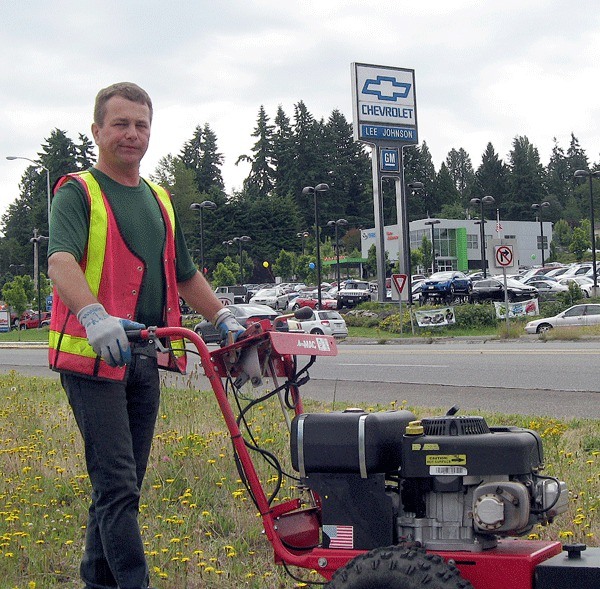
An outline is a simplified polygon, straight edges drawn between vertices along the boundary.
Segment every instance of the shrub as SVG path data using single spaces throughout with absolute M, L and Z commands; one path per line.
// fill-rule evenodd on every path
M 469 305 L 455 305 L 456 327 L 467 328 L 494 327 L 498 325 L 499 319 L 496 317 L 495 306 L 490 304 L 473 304 Z

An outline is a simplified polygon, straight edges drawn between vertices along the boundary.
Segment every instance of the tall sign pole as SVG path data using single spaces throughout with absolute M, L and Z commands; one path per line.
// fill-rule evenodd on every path
M 397 208 L 397 219 L 399 230 L 398 249 L 398 259 L 401 273 L 410 273 L 410 258 L 408 217 L 406 211 L 406 198 L 403 174 L 403 161 L 402 146 L 418 144 L 415 83 L 414 70 L 410 69 L 357 63 L 352 63 L 353 113 L 354 140 L 363 142 L 371 147 L 377 270 L 378 300 L 384 302 L 386 294 L 385 281 L 386 277 L 383 202 L 381 191 L 383 177 L 391 177 L 395 180 Z

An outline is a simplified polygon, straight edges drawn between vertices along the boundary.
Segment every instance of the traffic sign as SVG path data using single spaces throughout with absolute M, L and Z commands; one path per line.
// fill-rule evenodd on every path
M 506 268 L 507 267 L 514 267 L 514 262 L 513 245 L 501 245 L 499 246 L 495 246 L 495 259 L 496 267 Z
M 391 279 L 392 297 L 395 300 L 402 298 L 406 299 L 407 298 L 402 296 L 407 280 L 408 276 L 405 274 L 392 274 Z

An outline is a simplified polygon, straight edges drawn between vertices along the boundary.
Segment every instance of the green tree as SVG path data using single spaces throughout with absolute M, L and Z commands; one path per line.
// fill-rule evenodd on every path
M 531 205 L 545 201 L 548 195 L 544 184 L 545 176 L 545 171 L 540 161 L 538 150 L 529 141 L 527 137 L 521 136 L 513 139 L 513 148 L 510 153 L 510 164 L 509 189 L 506 199 L 503 204 L 503 216 L 510 220 L 519 220 L 531 218 L 532 214 Z
M 422 191 L 407 194 L 407 207 L 409 220 L 413 220 L 425 217 L 430 202 L 434 204 L 430 208 L 436 207 L 435 192 L 435 181 L 436 175 L 432 157 L 426 142 L 424 142 L 419 146 L 414 146 L 410 149 L 404 150 L 404 175 L 407 183 L 415 181 L 423 183 L 424 187 Z
M 467 205 L 472 195 L 472 191 L 475 181 L 475 174 L 469 154 L 461 147 L 459 150 L 453 149 L 449 152 L 446 158 L 446 165 L 455 187 L 460 196 L 463 207 Z
M 420 248 L 421 262 L 426 271 L 429 271 L 433 264 L 433 257 L 432 242 L 428 239 L 427 235 L 423 235 Z
M 555 243 L 557 247 L 564 250 L 568 249 L 571 242 L 572 236 L 572 229 L 565 219 L 560 219 L 553 225 L 552 243 Z
M 235 263 L 230 257 L 226 257 L 224 261 L 217 264 L 212 274 L 211 284 L 215 287 L 220 286 L 234 285 L 238 283 L 239 279 L 239 264 Z
M 367 261 L 364 266 L 368 276 L 372 276 L 377 274 L 376 246 L 373 243 L 369 248 L 367 257 Z
M 436 178 L 434 186 L 435 204 L 428 212 L 433 215 L 438 214 L 444 205 L 449 206 L 459 204 L 461 203 L 461 195 L 457 188 L 448 168 L 445 163 L 442 163 Z
M 273 159 L 275 182 L 275 189 L 280 196 L 294 196 L 297 190 L 298 184 L 294 176 L 294 151 L 293 132 L 289 118 L 286 114 L 281 105 L 279 105 L 277 111 L 274 121 L 275 124 L 273 134 Z
M 581 262 L 584 258 L 585 254 L 591 246 L 590 233 L 585 231 L 581 226 L 575 228 L 573 231 L 569 247 L 569 251 L 575 255 L 577 262 Z
M 273 125 L 269 124 L 269 119 L 263 105 L 261 105 L 258 115 L 257 123 L 252 135 L 257 139 L 252 149 L 253 156 L 243 155 L 239 155 L 236 165 L 241 161 L 245 161 L 251 163 L 251 170 L 244 182 L 244 189 L 246 193 L 246 197 L 253 198 L 265 197 L 271 194 L 274 186 L 276 177 L 274 164 Z
M 195 177 L 196 187 L 199 194 L 205 194 L 216 188 L 220 191 L 224 191 L 224 183 L 222 177 L 221 168 L 223 161 L 223 156 L 218 152 L 216 136 L 207 123 L 203 126 L 197 125 L 191 139 L 184 144 L 180 154 L 180 159 L 186 168 L 193 170 Z
M 26 311 L 30 300 L 27 295 L 22 281 L 18 279 L 22 277 L 15 277 L 14 280 L 5 284 L 2 289 L 2 295 L 3 299 L 12 311 L 19 317 Z
M 480 198 L 489 195 L 493 196 L 499 205 L 502 202 L 506 195 L 508 183 L 508 171 L 506 166 L 496 153 L 492 144 L 488 143 L 485 151 L 482 157 L 482 161 L 475 174 L 475 183 L 473 187 L 473 196 Z
M 570 174 L 569 163 L 563 149 L 559 146 L 556 138 L 553 138 L 554 143 L 549 163 L 546 169 L 546 180 L 548 192 L 548 198 L 552 205 L 548 213 L 548 220 L 556 221 L 563 215 L 569 199 L 573 193 L 573 180 Z
M 273 271 L 275 275 L 280 277 L 284 280 L 290 281 L 294 274 L 294 265 L 295 257 L 292 253 L 282 249 L 273 264 Z

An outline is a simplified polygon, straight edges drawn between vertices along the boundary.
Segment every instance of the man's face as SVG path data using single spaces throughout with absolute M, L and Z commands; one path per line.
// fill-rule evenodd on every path
M 145 154 L 149 143 L 151 123 L 149 109 L 147 105 L 131 101 L 119 96 L 112 96 L 106 104 L 106 114 L 102 126 L 92 123 L 92 132 L 99 149 L 99 158 L 104 164 L 121 169 L 138 168 L 141 160 Z

